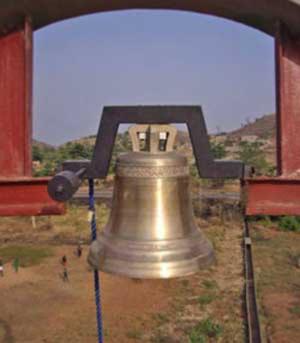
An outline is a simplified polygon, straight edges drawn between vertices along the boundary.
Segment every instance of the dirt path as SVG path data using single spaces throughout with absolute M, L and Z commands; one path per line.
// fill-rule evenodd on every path
M 35 267 L 21 269 L 16 275 L 8 265 L 5 271 L 5 277 L 0 280 L 1 312 L 0 316 L 3 321 L 10 323 L 11 334 L 6 333 L 6 337 L 11 336 L 10 341 L 6 338 L 5 342 L 12 342 L 12 334 L 16 342 L 29 342 L 33 343 L 48 342 L 96 342 L 96 332 L 95 311 L 92 274 L 88 269 L 85 259 L 86 248 L 82 259 L 78 260 L 73 254 L 73 247 L 55 247 L 55 257 L 49 258 L 47 262 Z M 105 274 L 101 274 L 103 300 L 103 311 L 106 342 L 130 342 L 130 333 L 146 330 L 151 327 L 151 314 L 158 313 L 166 308 L 170 299 L 170 282 L 155 281 L 139 282 L 112 276 Z M 63 254 L 67 254 L 68 258 L 70 283 L 64 283 L 59 276 L 61 272 L 61 267 L 58 260 Z

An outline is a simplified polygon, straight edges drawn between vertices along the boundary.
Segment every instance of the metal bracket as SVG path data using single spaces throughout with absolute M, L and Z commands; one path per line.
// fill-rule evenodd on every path
M 165 149 L 164 151 L 168 152 L 173 151 L 174 146 L 177 133 L 177 129 L 173 126 L 169 125 L 156 125 L 139 124 L 135 125 L 132 125 L 128 130 L 132 143 L 132 149 L 135 153 L 140 151 L 140 140 L 139 136 L 144 133 L 145 141 L 145 145 L 147 149 L 148 147 L 149 152 L 155 152 L 159 151 L 160 134 L 165 133 Z
M 58 174 L 49 185 L 49 194 L 57 200 L 62 201 L 67 200 L 63 193 L 68 193 L 68 199 L 73 195 L 81 183 L 78 181 L 79 173 L 81 181 L 84 178 L 97 178 L 102 179 L 107 176 L 112 155 L 113 148 L 119 125 L 123 123 L 126 124 L 186 124 L 188 128 L 199 175 L 203 178 L 235 178 L 242 179 L 244 176 L 244 164 L 240 161 L 215 161 L 210 148 L 209 139 L 201 107 L 199 106 L 114 106 L 112 107 L 104 107 L 92 159 L 91 161 L 66 161 L 63 165 L 63 169 L 77 174 L 75 179 L 69 179 L 62 185 L 63 180 L 68 174 Z M 59 183 L 57 179 L 59 176 Z
M 87 173 L 94 178 L 104 178 L 107 176 L 114 143 L 117 133 L 119 125 L 123 123 L 134 124 L 161 124 L 182 123 L 187 125 L 189 132 L 199 175 L 203 178 L 243 178 L 244 170 L 244 164 L 239 161 L 214 161 L 210 148 L 208 135 L 201 107 L 199 106 L 122 106 L 120 107 L 105 107 L 103 111 L 93 156 L 90 167 Z

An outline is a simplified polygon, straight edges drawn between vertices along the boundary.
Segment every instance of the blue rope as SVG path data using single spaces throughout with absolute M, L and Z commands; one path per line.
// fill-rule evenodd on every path
M 100 293 L 101 288 L 99 274 L 97 270 L 96 271 L 95 269 L 94 274 L 95 297 L 96 307 L 97 327 L 98 333 L 98 343 L 103 343 L 103 331 L 102 321 L 101 298 L 101 291 Z M 92 213 L 91 224 L 91 233 L 92 241 L 96 240 L 97 238 L 97 231 L 96 220 L 95 211 L 94 188 L 94 181 L 93 179 L 89 179 L 89 209 Z

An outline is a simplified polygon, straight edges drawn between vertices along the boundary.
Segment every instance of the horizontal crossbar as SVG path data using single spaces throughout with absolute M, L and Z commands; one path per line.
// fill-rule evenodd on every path
M 28 177 L 24 178 L 0 178 L 0 216 L 28 216 L 51 215 L 59 215 L 65 213 L 65 208 L 63 204 L 56 202 L 49 197 L 47 189 L 49 178 L 33 178 Z
M 243 192 L 245 199 L 245 214 L 250 216 L 253 215 L 272 215 L 276 216 L 283 215 L 300 215 L 300 179 L 293 179 L 278 177 L 276 178 L 267 178 L 247 179 L 243 181 Z

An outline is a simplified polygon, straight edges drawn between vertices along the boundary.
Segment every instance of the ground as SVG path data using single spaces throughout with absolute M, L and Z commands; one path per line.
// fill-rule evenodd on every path
M 256 274 L 257 290 L 259 301 L 263 335 L 267 342 L 289 343 L 300 342 L 300 269 L 298 263 L 300 256 L 300 234 L 292 232 L 282 232 L 272 226 L 268 228 L 252 225 L 251 233 L 252 233 L 254 253 L 254 263 Z
M 89 236 L 86 208 L 73 206 L 65 217 L 37 218 L 36 223 L 32 223 L 30 218 L 0 218 L 0 255 L 5 261 L 5 277 L 0 279 L 0 343 L 21 343 L 96 342 L 96 326 L 93 281 L 93 276 L 86 262 L 88 246 L 84 244 L 84 254 L 80 260 L 74 254 L 78 239 L 87 240 Z M 216 342 L 233 343 L 245 342 L 244 287 L 242 244 L 242 221 L 235 216 L 224 214 L 219 217 L 215 216 L 205 219 L 197 219 L 199 226 L 213 243 L 216 255 L 216 262 L 213 266 L 190 277 L 168 280 L 132 280 L 101 273 L 104 330 L 106 343 L 152 342 L 157 343 L 212 343 Z M 257 288 L 263 335 L 266 342 L 277 343 L 291 343 L 300 341 L 300 270 L 297 262 L 300 255 L 300 233 L 282 232 L 277 228 L 260 226 L 253 223 L 251 227 Z M 68 255 L 68 263 L 70 282 L 65 284 L 61 278 L 62 268 L 59 261 L 63 254 Z M 11 258 L 19 253 L 22 266 L 17 275 L 12 269 Z M 107 209 L 100 206 L 98 210 L 99 228 L 107 221 Z
M 74 249 L 71 245 L 52 248 L 53 256 L 42 261 L 39 265 L 23 268 L 16 274 L 9 265 L 5 270 L 5 277 L 0 280 L 1 299 L 1 319 L 10 329 L 10 335 L 15 339 L 6 341 L 11 342 L 75 342 L 96 342 L 96 328 L 93 286 L 93 275 L 89 270 L 85 260 L 88 247 L 84 247 L 84 254 L 80 260 L 73 253 Z M 147 320 L 143 319 L 153 313 L 158 313 L 164 310 L 168 303 L 169 299 L 168 283 L 158 281 L 138 283 L 132 280 L 101 274 L 103 301 L 104 325 L 108 342 L 128 342 L 127 335 L 130 330 L 137 330 L 147 326 Z M 64 254 L 68 255 L 69 273 L 70 282 L 63 282 L 59 274 L 63 271 L 58 259 Z
M 203 230 L 213 242 L 217 260 L 215 265 L 190 277 L 168 280 L 132 280 L 101 273 L 104 330 L 106 343 L 135 342 L 192 342 L 244 342 L 244 324 L 242 308 L 243 300 L 243 288 L 241 234 L 240 226 L 233 223 L 226 230 L 221 227 L 221 222 L 216 219 L 209 223 L 202 221 Z M 96 342 L 96 327 L 93 282 L 93 276 L 86 262 L 87 246 L 84 246 L 84 255 L 80 260 L 74 255 L 75 245 L 47 245 L 37 242 L 23 245 L 23 251 L 27 249 L 44 249 L 48 252 L 38 260 L 34 259 L 27 260 L 26 266 L 21 268 L 17 275 L 13 270 L 9 261 L 5 266 L 5 277 L 0 279 L 1 310 L 0 315 L 0 342 L 27 342 L 36 343 L 45 342 L 49 343 L 62 342 Z M 59 260 L 64 253 L 68 255 L 70 283 L 64 283 L 59 275 L 62 271 Z M 1 245 L 0 252 L 5 250 L 6 259 L 8 259 L 7 249 L 15 252 L 16 242 Z

